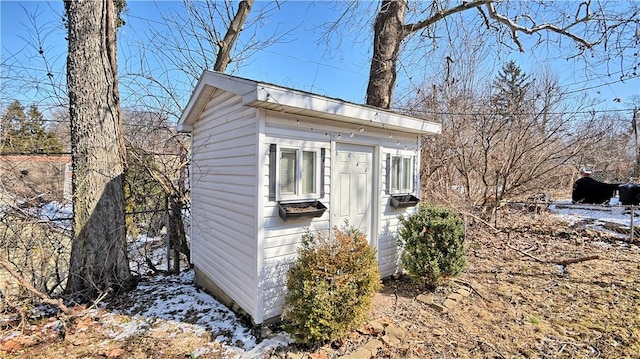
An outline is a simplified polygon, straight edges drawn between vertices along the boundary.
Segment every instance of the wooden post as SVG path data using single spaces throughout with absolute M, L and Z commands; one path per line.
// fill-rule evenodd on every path
M 630 243 L 633 243 L 634 241 L 634 220 L 635 210 L 634 205 L 631 205 L 631 209 L 630 228 Z
M 500 171 L 496 170 L 496 177 L 495 182 L 496 180 L 495 191 L 495 201 L 496 201 L 494 209 L 494 227 L 497 228 L 497 212 L 499 204 L 498 193 L 499 195 L 498 184 L 499 186 L 498 180 L 499 172 Z
M 167 273 L 171 273 L 171 251 L 170 228 L 170 213 L 169 215 L 170 207 L 170 203 L 169 198 L 167 195 L 166 202 L 165 224 L 166 226 L 166 251 L 167 269 Z

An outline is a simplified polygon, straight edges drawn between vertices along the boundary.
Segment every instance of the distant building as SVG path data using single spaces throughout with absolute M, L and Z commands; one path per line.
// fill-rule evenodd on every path
M 20 201 L 62 201 L 71 199 L 72 161 L 70 156 L 21 155 L 0 155 L 0 183 L 2 187 L 2 191 Z

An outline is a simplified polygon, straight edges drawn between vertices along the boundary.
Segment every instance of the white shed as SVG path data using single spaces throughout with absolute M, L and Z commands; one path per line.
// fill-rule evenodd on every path
M 346 102 L 342 100 L 206 70 L 200 79 L 178 123 L 178 130 L 192 133 L 191 165 L 191 257 L 196 273 L 196 283 L 230 306 L 245 311 L 257 325 L 280 315 L 284 301 L 286 272 L 295 257 L 298 244 L 305 230 L 327 230 L 348 223 L 364 232 L 377 250 L 380 270 L 384 277 L 398 270 L 398 252 L 394 234 L 397 228 L 397 215 L 414 210 L 419 190 L 420 136 L 437 134 L 442 130 L 439 124 L 379 109 Z

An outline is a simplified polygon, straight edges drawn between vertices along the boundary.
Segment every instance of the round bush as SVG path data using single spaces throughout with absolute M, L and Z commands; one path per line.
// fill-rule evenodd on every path
M 283 313 L 284 327 L 298 343 L 309 345 L 339 339 L 367 322 L 375 293 L 381 288 L 379 273 L 375 250 L 368 245 L 365 235 L 351 228 L 344 231 L 335 228 L 332 236 L 318 232 L 303 235 L 301 246 L 298 250 L 298 258 L 288 272 L 287 283 L 286 303 Z
M 402 249 L 401 262 L 402 266 L 414 280 L 432 288 L 437 286 L 446 277 L 459 275 L 466 267 L 466 256 L 464 244 L 465 234 L 464 224 L 457 213 L 446 207 L 425 204 L 420 206 L 416 212 L 410 215 L 400 217 L 400 228 L 398 234 L 398 243 Z

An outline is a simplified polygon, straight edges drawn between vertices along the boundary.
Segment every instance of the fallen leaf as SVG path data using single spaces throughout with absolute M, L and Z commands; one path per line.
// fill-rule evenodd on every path
M 8 352 L 12 352 L 17 350 L 21 348 L 21 344 L 18 342 L 14 340 L 11 339 L 0 344 L 0 350 L 3 351 Z
M 125 353 L 125 351 L 123 349 L 119 348 L 118 349 L 114 349 L 106 353 L 107 358 L 118 358 L 124 355 Z

